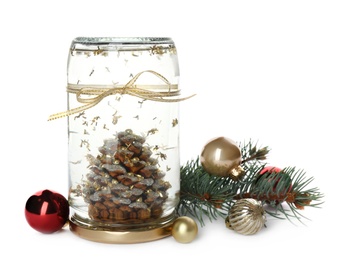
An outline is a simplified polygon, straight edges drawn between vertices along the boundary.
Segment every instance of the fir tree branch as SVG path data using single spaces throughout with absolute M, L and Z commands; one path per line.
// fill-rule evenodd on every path
M 258 149 L 256 144 L 255 144 L 250 140 L 246 145 L 245 142 L 242 146 L 242 144 L 239 145 L 241 152 L 242 156 L 242 160 L 241 164 L 245 164 L 247 162 L 255 160 L 259 161 L 262 160 L 266 160 L 267 158 L 267 156 L 270 150 L 269 149 L 267 146 L 262 148 Z
M 233 194 L 229 195 L 231 188 L 231 180 L 224 178 L 215 177 L 207 173 L 200 164 L 199 158 L 195 161 L 188 162 L 185 166 L 181 167 L 181 175 L 180 202 L 178 206 L 178 213 L 181 215 L 190 215 L 198 219 L 201 225 L 204 225 L 204 218 L 205 216 L 211 221 L 220 217 L 225 217 L 224 213 L 227 209 L 224 201 L 233 199 Z
M 243 198 L 253 198 L 262 201 L 263 205 L 268 205 L 266 212 L 270 215 L 280 219 L 296 219 L 300 221 L 304 217 L 299 211 L 308 206 L 313 207 L 317 207 L 322 204 L 321 200 L 323 197 L 318 188 L 312 188 L 308 189 L 307 187 L 313 180 L 313 178 L 306 178 L 305 173 L 301 170 L 297 170 L 293 167 L 289 167 L 276 174 L 267 174 L 259 175 L 260 171 L 267 165 L 264 161 L 270 150 L 266 147 L 258 149 L 251 141 L 240 147 L 242 155 L 242 166 L 245 172 L 245 176 L 239 181 L 234 181 L 227 177 L 218 177 L 208 174 L 203 168 L 200 163 L 199 157 L 195 160 L 187 162 L 187 164 L 181 167 L 180 175 L 181 179 L 180 198 L 180 202 L 177 209 L 179 215 L 190 215 L 196 218 L 203 227 L 204 219 L 207 218 L 211 221 L 215 220 L 220 217 L 225 219 L 228 214 L 230 208 L 234 203 L 235 200 Z M 284 207 L 285 203 L 289 207 Z

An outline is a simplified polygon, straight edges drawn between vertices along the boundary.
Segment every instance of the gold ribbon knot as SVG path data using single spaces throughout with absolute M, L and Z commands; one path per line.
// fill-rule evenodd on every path
M 180 95 L 180 90 L 172 90 L 172 84 L 164 77 L 160 74 L 154 71 L 150 70 L 145 70 L 135 75 L 127 84 L 122 87 L 102 88 L 90 88 L 92 87 L 77 88 L 77 86 L 68 85 L 67 92 L 76 94 L 77 101 L 85 105 L 76 108 L 70 109 L 64 112 L 53 114 L 49 116 L 48 121 L 60 118 L 81 112 L 95 106 L 106 97 L 112 95 L 119 94 L 123 95 L 126 94 L 147 100 L 162 102 L 177 102 L 192 98 L 195 94 L 188 97 L 182 98 L 173 98 Z M 143 73 L 150 73 L 156 76 L 162 80 L 169 87 L 167 92 L 154 91 L 146 89 L 136 87 L 135 83 L 137 80 Z

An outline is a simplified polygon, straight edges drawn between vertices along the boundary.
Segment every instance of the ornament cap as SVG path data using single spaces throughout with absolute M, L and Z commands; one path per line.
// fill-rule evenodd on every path
M 237 181 L 241 179 L 245 174 L 245 172 L 243 168 L 240 165 L 236 167 L 237 168 L 232 169 L 229 175 L 229 177 L 235 181 Z

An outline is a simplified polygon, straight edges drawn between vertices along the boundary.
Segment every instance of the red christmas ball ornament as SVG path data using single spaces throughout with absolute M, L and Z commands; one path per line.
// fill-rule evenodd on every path
M 276 204 L 280 203 L 283 201 L 281 197 L 285 197 L 287 193 L 289 193 L 292 189 L 292 181 L 290 177 L 287 173 L 283 172 L 281 168 L 276 167 L 272 166 L 267 166 L 262 169 L 259 174 L 260 176 L 256 179 L 256 185 L 262 177 L 264 175 L 266 179 L 269 183 L 274 183 L 272 187 L 273 193 L 278 195 L 276 197 L 280 196 L 275 201 Z M 270 203 L 270 200 L 265 202 Z
M 42 233 L 49 234 L 57 231 L 61 229 L 66 223 L 68 219 L 69 215 L 69 206 L 68 202 L 64 196 L 60 194 L 46 189 L 38 192 L 33 195 L 27 200 L 25 208 L 25 216 L 28 223 L 32 228 Z
M 280 176 L 278 177 L 276 182 L 273 188 L 274 191 L 276 191 L 278 183 L 283 180 L 284 182 L 284 178 L 287 182 L 289 180 L 290 185 L 288 190 L 286 191 L 289 192 L 290 192 L 292 188 L 292 185 L 291 180 L 288 174 L 280 172 L 283 170 L 280 168 L 271 166 L 267 166 L 262 169 L 259 174 L 262 175 L 267 173 L 268 174 L 279 174 Z M 270 179 L 274 179 L 276 177 L 274 177 Z
M 268 167 L 265 167 L 261 170 L 259 174 L 261 175 L 268 172 L 271 173 L 277 173 L 281 171 L 283 169 L 279 169 L 281 168 L 270 166 L 266 166 Z

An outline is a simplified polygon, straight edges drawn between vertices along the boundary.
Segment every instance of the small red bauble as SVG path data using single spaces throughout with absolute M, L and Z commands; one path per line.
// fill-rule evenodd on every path
M 61 229 L 66 223 L 68 219 L 69 215 L 69 206 L 68 202 L 65 197 L 60 194 L 46 189 L 38 192 L 33 195 L 27 200 L 25 208 L 25 216 L 28 223 L 32 228 L 42 233 L 49 234 L 57 231 Z
M 263 170 L 258 174 L 262 175 L 266 173 L 271 174 L 277 174 L 277 173 L 281 174 L 281 176 L 276 182 L 273 188 L 274 191 L 276 191 L 277 187 L 277 185 L 281 179 L 286 179 L 286 181 L 289 177 L 290 181 L 290 185 L 287 191 L 288 192 L 290 192 L 292 188 L 291 180 L 289 176 L 285 173 L 279 173 L 283 170 L 279 168 L 271 166 L 266 166 L 268 167 L 264 167 Z
M 283 172 L 281 168 L 271 166 L 267 166 L 262 169 L 259 174 L 260 175 L 259 177 L 267 173 L 269 182 L 276 179 L 276 181 L 273 186 L 273 192 L 280 195 L 280 196 L 284 196 L 289 192 L 292 190 L 292 182 L 288 174 Z M 281 184 L 279 185 L 280 181 L 281 183 L 285 182 L 290 187 L 286 186 L 286 187 Z M 282 202 L 282 200 L 280 199 L 275 201 L 276 205 Z M 273 174 L 280 174 L 272 177 Z M 271 202 L 267 201 L 265 202 L 269 203 Z
M 261 170 L 259 174 L 261 175 L 267 172 L 272 173 L 277 173 L 281 171 L 281 169 L 277 167 L 270 166 L 266 166 L 268 167 L 265 167 Z

